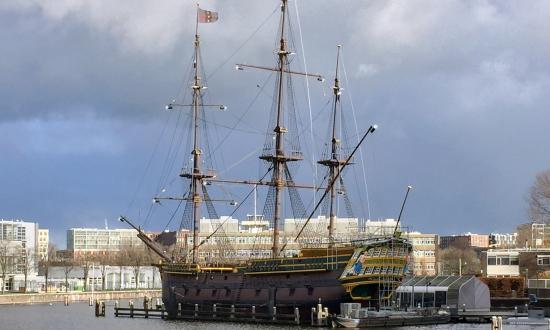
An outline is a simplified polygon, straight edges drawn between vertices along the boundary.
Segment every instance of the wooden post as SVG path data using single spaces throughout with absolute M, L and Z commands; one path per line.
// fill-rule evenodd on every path
M 300 323 L 300 318 L 299 309 L 297 306 L 294 310 L 294 319 L 296 324 L 299 325 Z
M 144 303 L 143 301 L 144 313 L 145 314 L 144 317 L 147 318 L 148 318 L 149 314 L 149 300 L 147 296 L 144 296 Z

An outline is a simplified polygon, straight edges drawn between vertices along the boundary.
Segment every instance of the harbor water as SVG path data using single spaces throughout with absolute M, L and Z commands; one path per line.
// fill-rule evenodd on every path
M 169 321 L 160 319 L 126 318 L 115 318 L 114 313 L 114 302 L 106 302 L 106 317 L 94 317 L 94 308 L 85 303 L 75 303 L 65 307 L 62 303 L 27 305 L 0 305 L 0 329 L 20 330 L 35 329 L 77 330 L 82 329 L 115 330 L 127 329 L 138 330 L 207 329 L 233 329 L 237 330 L 260 329 L 271 329 L 275 330 L 292 329 L 304 329 L 304 327 L 260 325 L 251 324 Z M 446 325 L 400 328 L 398 329 L 432 330 L 449 329 L 456 330 L 479 329 L 491 329 L 491 324 L 451 324 Z M 504 330 L 509 329 L 535 329 L 528 326 L 519 327 L 513 326 L 504 326 Z

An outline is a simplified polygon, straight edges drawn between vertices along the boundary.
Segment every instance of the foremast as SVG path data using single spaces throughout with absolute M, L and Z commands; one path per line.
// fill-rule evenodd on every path
M 168 105 L 166 109 L 171 109 L 176 106 L 187 107 L 191 108 L 192 112 L 193 130 L 193 149 L 191 153 L 193 157 L 193 163 L 191 171 L 183 170 L 179 175 L 190 180 L 189 194 L 181 199 L 191 201 L 193 210 L 192 215 L 193 246 L 192 249 L 192 263 L 196 265 L 199 261 L 199 250 L 200 242 L 199 238 L 200 228 L 200 213 L 201 205 L 205 200 L 210 201 L 206 194 L 206 189 L 203 185 L 203 180 L 215 177 L 212 173 L 203 171 L 201 167 L 201 162 L 202 150 L 200 146 L 200 125 L 202 108 L 214 106 L 224 110 L 226 106 L 220 105 L 212 105 L 202 104 L 203 95 L 202 90 L 207 87 L 202 84 L 202 79 L 200 75 L 200 37 L 198 31 L 199 22 L 206 23 L 217 21 L 217 13 L 201 10 L 197 3 L 197 14 L 196 18 L 193 60 L 192 100 L 191 104 L 177 104 L 173 103 Z M 201 196 L 201 189 L 205 197 Z M 170 199 L 178 199 L 180 198 L 167 198 Z
M 201 197 L 198 190 L 204 177 L 205 177 L 201 170 L 200 160 L 202 152 L 199 146 L 199 106 L 201 98 L 201 89 L 202 91 L 201 79 L 199 75 L 199 60 L 200 38 L 198 32 L 198 11 L 197 14 L 194 47 L 194 58 L 193 62 L 194 74 L 194 83 L 192 87 L 193 95 L 192 103 L 193 113 L 193 123 L 194 127 L 193 138 L 193 148 L 192 152 L 193 158 L 193 166 L 192 173 L 182 173 L 182 177 L 188 177 L 191 181 L 191 194 L 193 205 L 193 239 L 192 262 L 194 264 L 198 262 L 198 249 L 200 225 L 199 227 Z

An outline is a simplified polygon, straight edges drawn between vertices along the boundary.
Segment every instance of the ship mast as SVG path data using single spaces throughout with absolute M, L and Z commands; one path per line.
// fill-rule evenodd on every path
M 193 124 L 193 149 L 191 153 L 193 157 L 192 171 L 185 170 L 179 175 L 190 180 L 190 187 L 189 194 L 181 198 L 167 197 L 155 197 L 156 201 L 163 199 L 174 200 L 184 200 L 191 201 L 193 210 L 192 215 L 193 244 L 192 255 L 192 263 L 195 264 L 199 262 L 199 249 L 200 243 L 199 239 L 200 227 L 200 210 L 202 202 L 222 201 L 224 200 L 212 200 L 207 196 L 206 189 L 203 185 L 203 180 L 214 178 L 213 173 L 205 172 L 201 169 L 201 160 L 202 150 L 200 147 L 200 126 L 202 109 L 206 107 L 215 107 L 225 111 L 226 107 L 224 105 L 214 104 L 202 104 L 202 90 L 207 87 L 202 85 L 202 79 L 199 72 L 200 62 L 200 37 L 198 33 L 199 22 L 206 23 L 217 21 L 217 16 L 211 16 L 212 12 L 206 11 L 207 16 L 199 21 L 199 13 L 204 11 L 199 8 L 197 3 L 197 10 L 195 34 L 193 60 L 193 69 L 192 100 L 191 104 L 183 104 L 171 103 L 166 106 L 169 111 L 175 107 L 184 107 L 191 108 L 193 112 L 192 116 Z M 201 190 L 203 195 L 201 197 Z
M 274 117 L 275 120 L 273 129 L 275 145 L 272 151 L 271 146 L 267 148 L 270 152 L 265 152 L 266 150 L 264 145 L 264 152 L 259 158 L 271 164 L 272 176 L 270 182 L 266 183 L 260 182 L 228 180 L 208 180 L 221 182 L 255 184 L 264 184 L 269 186 L 273 191 L 273 203 L 272 207 L 273 213 L 272 257 L 278 257 L 281 250 L 279 241 L 280 235 L 279 228 L 282 216 L 282 210 L 281 206 L 283 199 L 283 192 L 285 188 L 292 190 L 290 194 L 291 203 L 302 204 L 295 192 L 295 188 L 317 188 L 312 186 L 296 185 L 293 181 L 287 163 L 302 160 L 301 153 L 294 151 L 289 153 L 285 150 L 284 135 L 290 131 L 285 126 L 285 113 L 284 102 L 287 100 L 292 101 L 292 97 L 285 97 L 284 90 L 286 86 L 284 81 L 289 79 L 293 75 L 303 76 L 307 78 L 312 77 L 317 78 L 318 81 L 324 81 L 323 77 L 318 74 L 312 74 L 305 72 L 290 71 L 288 56 L 293 53 L 287 49 L 287 41 L 285 37 L 285 26 L 287 23 L 287 6 L 288 0 L 281 0 L 281 12 L 279 36 L 279 46 L 277 50 L 277 66 L 273 68 L 263 66 L 243 64 L 237 64 L 236 67 L 239 71 L 245 68 L 250 68 L 270 71 L 276 74 L 275 98 Z M 306 213 L 304 208 L 302 213 Z M 296 205 L 299 207 L 304 205 Z
M 278 53 L 278 79 L 277 112 L 277 119 L 276 126 L 274 130 L 275 134 L 275 157 L 270 158 L 274 168 L 272 183 L 275 189 L 275 203 L 273 225 L 273 235 L 272 256 L 279 256 L 279 226 L 281 215 L 281 203 L 283 184 L 283 167 L 287 160 L 285 157 L 283 141 L 283 134 L 288 131 L 282 126 L 283 80 L 286 62 L 289 53 L 286 49 L 286 41 L 284 37 L 284 32 L 287 0 L 282 0 L 281 11 L 280 45 Z
M 198 12 L 197 10 L 194 49 L 194 58 L 193 62 L 194 72 L 194 83 L 192 87 L 193 93 L 193 98 L 192 102 L 193 108 L 193 123 L 194 127 L 193 148 L 192 154 L 193 156 L 193 168 L 191 176 L 191 190 L 193 206 L 193 244 L 192 263 L 198 263 L 198 249 L 197 245 L 199 241 L 199 226 L 201 197 L 200 197 L 198 189 L 202 182 L 200 163 L 200 157 L 202 152 L 199 146 L 199 103 L 201 99 L 201 90 L 202 88 L 198 70 L 199 66 L 199 53 L 200 41 L 198 31 Z
M 329 233 L 329 245 L 332 245 L 334 241 L 335 221 L 336 221 L 335 206 L 336 192 L 335 181 L 341 168 L 341 166 L 345 164 L 345 160 L 339 158 L 340 140 L 337 136 L 336 128 L 337 126 L 337 113 L 340 106 L 340 102 L 341 88 L 339 84 L 339 79 L 338 74 L 339 68 L 340 44 L 337 47 L 337 54 L 335 76 L 333 90 L 332 124 L 331 131 L 331 147 L 330 158 L 318 161 L 319 164 L 326 166 L 329 170 L 328 181 L 334 183 L 330 186 L 329 213 L 329 224 L 328 229 Z

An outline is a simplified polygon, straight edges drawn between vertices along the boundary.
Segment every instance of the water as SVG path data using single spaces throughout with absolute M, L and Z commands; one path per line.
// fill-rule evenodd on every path
M 84 303 L 75 303 L 69 306 L 65 306 L 61 303 L 29 305 L 0 305 L 0 330 L 6 330 L 41 329 L 70 330 L 74 329 L 115 330 L 129 329 L 134 330 L 148 330 L 153 329 L 157 330 L 196 329 L 216 329 L 243 330 L 258 329 L 275 330 L 294 329 L 307 329 L 289 326 L 278 326 L 243 324 L 172 321 L 168 321 L 160 319 L 126 318 L 114 318 L 114 302 L 108 302 L 106 308 L 106 317 L 94 317 L 94 308 Z M 450 329 L 455 330 L 480 329 L 491 330 L 490 324 L 452 324 L 424 327 L 410 327 L 398 329 L 432 330 Z M 511 329 L 517 329 L 526 330 L 535 328 L 527 327 L 504 326 L 504 330 Z

